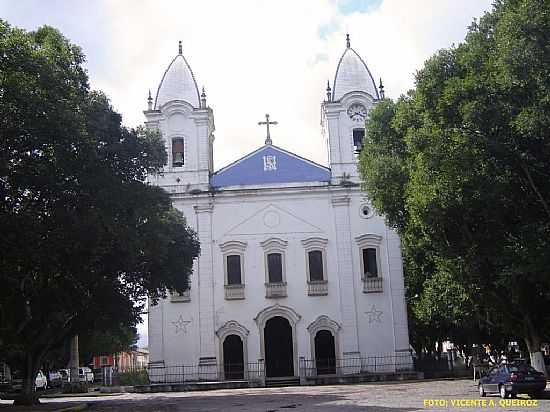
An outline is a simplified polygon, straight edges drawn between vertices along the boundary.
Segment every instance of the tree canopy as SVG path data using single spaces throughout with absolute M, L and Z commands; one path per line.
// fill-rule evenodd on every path
M 82 52 L 54 29 L 46 26 L 29 33 L 0 20 L 0 231 L 0 352 L 13 367 L 20 368 L 25 376 L 26 395 L 33 389 L 34 376 L 43 356 L 71 336 L 96 330 L 107 330 L 110 325 L 136 326 L 146 297 L 156 301 L 170 290 L 184 291 L 200 248 L 196 234 L 188 227 L 182 214 L 173 208 L 168 194 L 161 189 L 146 183 L 146 174 L 158 172 L 167 159 L 161 135 L 143 129 L 129 130 L 121 125 L 121 116 L 114 111 L 105 95 L 90 89 Z
M 416 319 L 441 323 L 444 336 L 449 337 L 460 328 L 497 325 L 510 336 L 521 336 L 529 348 L 532 363 L 539 371 L 544 369 L 540 347 L 541 340 L 550 338 L 550 264 L 550 65 L 550 4 L 542 0 L 497 0 L 492 10 L 471 25 L 464 43 L 440 51 L 428 60 L 416 76 L 416 88 L 396 101 L 384 100 L 371 112 L 365 144 L 360 159 L 360 169 L 365 188 L 375 206 L 401 234 L 403 241 L 409 302 Z

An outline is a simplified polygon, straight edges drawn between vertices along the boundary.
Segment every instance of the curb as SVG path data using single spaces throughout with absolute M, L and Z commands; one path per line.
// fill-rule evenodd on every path
M 77 412 L 85 410 L 88 408 L 88 404 L 86 403 L 82 403 L 84 404 L 78 404 L 74 406 L 64 408 L 53 411 L 51 412 Z
M 99 392 L 95 391 L 95 392 L 84 393 L 80 394 L 61 394 L 63 393 L 56 394 L 52 394 L 41 396 L 40 399 L 48 399 L 69 398 L 74 398 L 91 397 L 114 396 L 122 394 L 122 392 L 118 393 L 107 393 Z

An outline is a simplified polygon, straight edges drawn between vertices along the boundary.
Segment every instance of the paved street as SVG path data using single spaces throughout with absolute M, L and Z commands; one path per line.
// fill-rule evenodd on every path
M 71 399 L 66 402 L 90 402 L 90 411 L 122 412 L 161 411 L 212 412 L 210 411 L 241 412 L 249 411 L 258 412 L 312 411 L 319 412 L 325 411 L 344 412 L 366 411 L 379 412 L 440 411 L 460 410 L 465 411 L 492 410 L 513 411 L 550 411 L 550 391 L 547 390 L 545 399 L 536 401 L 537 405 L 524 405 L 508 406 L 512 402 L 527 402 L 528 397 L 503 400 L 496 396 L 478 398 L 477 388 L 472 380 L 423 382 L 304 387 L 246 389 L 197 392 L 151 394 L 124 394 L 119 396 Z M 424 400 L 439 400 L 442 406 L 432 407 L 424 405 Z M 477 407 L 473 404 L 484 398 L 487 403 L 486 407 Z M 63 399 L 54 399 L 57 403 Z

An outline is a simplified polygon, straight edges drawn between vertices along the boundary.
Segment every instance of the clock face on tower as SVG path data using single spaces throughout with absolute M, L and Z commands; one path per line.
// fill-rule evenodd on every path
M 356 103 L 350 106 L 347 111 L 348 116 L 354 121 L 365 121 L 367 114 L 367 110 L 362 104 Z

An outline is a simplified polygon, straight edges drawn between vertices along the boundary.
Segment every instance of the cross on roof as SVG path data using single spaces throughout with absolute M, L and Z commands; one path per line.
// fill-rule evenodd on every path
M 267 134 L 265 142 L 266 145 L 271 145 L 272 143 L 272 141 L 270 135 L 270 131 L 269 126 L 272 125 L 276 125 L 279 123 L 276 121 L 270 121 L 269 118 L 270 117 L 268 113 L 264 116 L 266 117 L 266 121 L 258 122 L 258 125 L 266 125 L 267 130 Z

